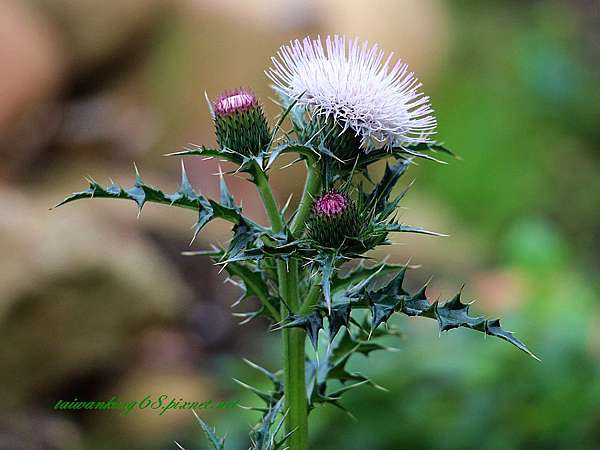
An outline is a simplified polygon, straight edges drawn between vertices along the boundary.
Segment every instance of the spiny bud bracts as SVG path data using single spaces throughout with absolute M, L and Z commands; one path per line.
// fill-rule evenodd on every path
M 247 156 L 257 155 L 266 147 L 270 140 L 269 128 L 261 107 L 254 93 L 250 89 L 241 88 L 233 91 L 223 93 L 213 104 L 215 126 L 217 142 L 221 148 L 227 148 Z
M 325 147 L 328 150 L 337 158 L 345 162 L 351 162 L 360 152 L 361 140 L 351 128 L 344 129 L 343 125 L 330 118 L 325 118 L 319 115 L 314 115 L 302 135 L 302 140 L 306 142 L 310 141 L 315 148 Z
M 349 240 L 358 236 L 362 228 L 359 209 L 352 198 L 350 198 L 347 194 L 333 190 L 323 194 L 314 201 L 312 208 L 312 213 L 307 225 L 307 237 L 320 246 L 328 248 L 340 248 Z

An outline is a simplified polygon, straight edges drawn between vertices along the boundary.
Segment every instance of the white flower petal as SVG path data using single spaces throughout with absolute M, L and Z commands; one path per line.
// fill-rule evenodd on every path
M 292 98 L 301 96 L 299 103 L 314 113 L 333 118 L 345 127 L 354 130 L 361 138 L 364 146 L 399 146 L 430 141 L 430 136 L 435 132 L 436 120 L 428 98 L 420 92 L 421 85 L 413 72 L 409 72 L 407 65 L 398 61 L 391 67 L 393 53 L 384 58 L 385 54 L 377 45 L 370 46 L 366 41 L 361 43 L 356 39 L 349 41 L 340 36 L 327 36 L 324 47 L 320 38 L 291 41 L 289 45 L 282 46 L 272 61 L 272 66 L 266 73 L 279 89 Z

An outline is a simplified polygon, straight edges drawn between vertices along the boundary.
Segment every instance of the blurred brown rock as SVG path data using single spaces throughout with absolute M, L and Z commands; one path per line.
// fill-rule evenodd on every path
M 4 129 L 14 123 L 20 116 L 36 108 L 51 98 L 60 84 L 65 72 L 65 57 L 57 29 L 37 11 L 22 1 L 6 0 L 0 3 L 0 65 L 2 69 L 0 73 L 0 138 Z
M 107 58 L 111 58 L 125 47 L 130 45 L 159 19 L 169 5 L 173 4 L 174 0 L 131 0 L 116 2 L 103 3 L 96 0 L 31 0 L 59 25 L 63 36 L 63 41 L 73 68 L 77 72 L 87 70 L 104 62 Z
M 175 317 L 189 296 L 178 275 L 155 249 L 126 227 L 105 227 L 98 214 L 92 214 L 84 208 L 74 208 L 49 217 L 48 210 L 20 193 L 3 189 L 0 193 L 0 202 L 9 214 L 0 214 L 0 245 L 3 257 L 0 261 L 0 322 L 4 344 L 0 349 L 0 357 L 3 369 L 0 374 L 0 397 L 10 405 L 34 398 L 73 377 L 95 370 L 119 367 L 128 354 L 137 331 L 146 324 Z
M 4 414 L 0 417 L 0 450 L 53 450 L 57 449 L 68 450 L 81 448 L 82 437 L 74 424 L 65 419 L 32 412 Z

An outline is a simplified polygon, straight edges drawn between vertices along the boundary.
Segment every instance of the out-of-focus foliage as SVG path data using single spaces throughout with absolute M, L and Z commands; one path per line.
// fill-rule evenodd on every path
M 510 236 L 503 245 L 510 264 L 515 264 L 528 279 L 529 305 L 515 317 L 511 317 L 515 328 L 527 330 L 525 337 L 539 353 L 543 363 L 523 362 L 523 358 L 492 342 L 478 343 L 466 336 L 462 339 L 428 339 L 428 329 L 418 336 L 411 336 L 415 330 L 413 321 L 400 321 L 401 329 L 411 330 L 405 339 L 394 343 L 401 349 L 393 366 L 375 354 L 360 364 L 376 382 L 390 389 L 390 393 L 372 393 L 356 391 L 346 397 L 349 407 L 359 409 L 358 419 L 360 426 L 378 432 L 353 434 L 357 424 L 323 410 L 321 437 L 325 449 L 336 445 L 349 450 L 367 448 L 396 448 L 399 442 L 405 448 L 429 450 L 512 449 L 558 449 L 595 450 L 600 442 L 600 410 L 596 407 L 600 401 L 600 349 L 595 325 L 600 315 L 594 308 L 597 295 L 576 272 L 564 267 L 560 259 L 541 267 L 536 260 L 529 260 L 533 246 L 516 250 L 514 238 Z M 538 257 L 550 261 L 561 245 L 549 231 L 542 231 L 547 237 L 543 246 L 537 247 Z M 335 439 L 326 431 L 334 426 L 336 430 Z M 473 351 L 483 353 L 484 357 L 471 357 Z
M 574 249 L 597 261 L 600 212 L 592 192 L 600 192 L 600 104 L 597 12 L 590 2 L 489 2 L 485 6 L 475 3 L 453 9 L 454 26 L 458 30 L 456 46 L 433 97 L 440 119 L 440 136 L 459 151 L 464 160 L 443 170 L 422 170 L 419 179 L 435 193 L 454 206 L 457 213 L 490 237 L 502 232 L 520 215 L 539 214 L 556 223 L 571 236 L 570 242 Z

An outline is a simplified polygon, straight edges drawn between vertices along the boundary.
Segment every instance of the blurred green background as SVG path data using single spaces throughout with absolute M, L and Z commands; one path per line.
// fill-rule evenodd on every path
M 276 333 L 266 335 L 264 321 L 238 328 L 229 308 L 238 292 L 206 259 L 184 257 L 195 218 L 187 212 L 148 206 L 138 220 L 134 205 L 109 201 L 87 202 L 48 212 L 67 193 L 84 188 L 83 175 L 131 184 L 134 160 L 149 183 L 175 190 L 180 162 L 160 156 L 191 143 L 215 144 L 204 98 L 241 85 L 255 87 L 270 114 L 276 112 L 264 71 L 281 42 L 306 35 L 343 33 L 377 42 L 406 61 L 419 75 L 438 115 L 439 138 L 462 157 L 445 166 L 422 161 L 408 177 L 418 180 L 405 201 L 404 220 L 450 234 L 450 238 L 406 237 L 377 256 L 423 265 L 410 274 L 414 287 L 433 276 L 432 292 L 447 298 L 463 285 L 477 312 L 502 319 L 543 361 L 541 365 L 504 343 L 458 330 L 439 336 L 434 322 L 398 319 L 403 336 L 390 344 L 400 351 L 357 360 L 356 367 L 390 390 L 386 393 L 366 388 L 349 393 L 346 402 L 356 421 L 337 409 L 319 408 L 312 417 L 313 449 L 443 450 L 600 449 L 600 1 L 594 0 L 546 1 L 325 0 L 228 1 L 208 0 L 3 0 L 0 4 L 0 325 L 2 340 L 0 348 L 0 450 L 49 449 L 173 449 L 175 439 L 191 450 L 208 448 L 190 412 L 135 411 L 126 417 L 107 411 L 54 411 L 56 400 L 106 400 L 115 395 L 128 400 L 164 393 L 189 400 L 239 399 L 246 404 L 258 404 L 231 381 L 232 377 L 263 383 L 241 360 L 242 355 L 270 369 L 278 368 L 279 346 Z M 256 417 L 239 409 L 202 413 L 228 440 L 230 449 L 247 448 L 246 434 Z M 215 163 L 189 160 L 186 165 L 194 187 L 214 196 L 217 186 Z M 302 188 L 302 168 L 272 174 L 280 200 Z M 231 178 L 229 183 L 251 216 L 264 221 L 257 198 L 243 179 Z M 227 240 L 227 227 L 212 223 L 193 248 Z

